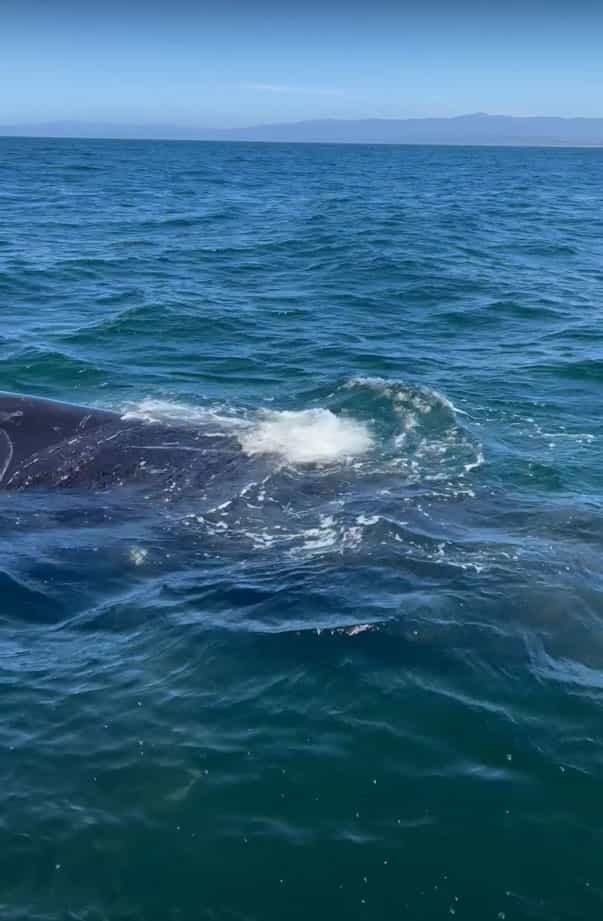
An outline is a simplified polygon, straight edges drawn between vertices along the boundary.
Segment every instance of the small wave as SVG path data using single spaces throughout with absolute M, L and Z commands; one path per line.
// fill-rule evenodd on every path
M 364 387 L 400 404 L 408 402 L 421 412 L 426 413 L 430 412 L 437 404 L 455 414 L 467 415 L 467 413 L 454 405 L 446 396 L 431 388 L 418 386 L 414 387 L 403 382 L 379 377 L 359 376 L 349 379 L 345 384 L 346 389 L 352 389 L 358 387 Z
M 46 591 L 46 587 L 36 584 L 30 584 L 27 578 L 0 569 L 0 590 L 2 594 L 4 611 L 10 612 L 10 621 L 18 621 L 25 624 L 30 623 L 56 623 L 63 617 L 63 605 Z M 2 620 L 9 619 L 7 615 L 3 612 L 0 616 Z M 11 613 L 19 611 L 18 615 Z
M 102 387 L 105 375 L 102 369 L 94 364 L 68 352 L 44 350 L 36 348 L 19 348 L 2 360 L 0 366 L 4 379 L 10 382 L 10 389 L 16 392 L 31 393 L 53 397 L 57 391 L 57 380 L 61 381 L 61 386 L 66 393 L 75 393 L 84 384 L 92 387 L 96 381 Z
M 580 360 L 552 362 L 535 365 L 533 371 L 546 374 L 553 377 L 564 378 L 581 382 L 593 381 L 600 382 L 603 378 L 603 361 L 599 358 L 585 358 Z
M 382 447 L 380 469 L 398 473 L 413 481 L 446 480 L 462 477 L 484 464 L 483 450 L 457 417 L 469 415 L 454 405 L 447 397 L 430 388 L 378 377 L 355 377 L 347 380 L 335 396 L 340 407 L 355 415 L 359 412 L 375 419 Z

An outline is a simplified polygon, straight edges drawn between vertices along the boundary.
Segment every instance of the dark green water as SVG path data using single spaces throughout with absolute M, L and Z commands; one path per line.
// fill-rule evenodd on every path
M 1 139 L 0 152 L 0 389 L 107 407 L 236 440 L 241 458 L 195 492 L 178 481 L 156 490 L 46 488 L 0 492 L 0 916 L 3 921 L 283 921 L 287 919 L 594 921 L 602 916 L 603 480 L 603 151 L 140 143 Z

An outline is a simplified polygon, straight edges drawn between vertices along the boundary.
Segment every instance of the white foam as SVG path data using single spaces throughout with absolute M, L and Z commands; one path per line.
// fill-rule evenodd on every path
M 481 446 L 478 446 L 476 456 L 474 461 L 466 463 L 464 467 L 465 472 L 467 473 L 482 466 L 485 460 L 483 452 Z
M 337 462 L 366 453 L 374 444 L 370 431 L 365 424 L 353 419 L 336 415 L 327 409 L 311 409 L 302 411 L 264 412 L 250 429 L 239 435 L 239 440 L 245 453 L 249 455 L 271 454 L 279 456 L 289 463 L 296 464 Z
M 148 550 L 137 546 L 133 546 L 130 548 L 129 555 L 130 560 L 135 566 L 139 566 L 143 565 L 148 555 Z

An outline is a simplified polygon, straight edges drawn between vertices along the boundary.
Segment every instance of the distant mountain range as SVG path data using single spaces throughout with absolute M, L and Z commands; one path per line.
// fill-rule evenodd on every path
M 369 119 L 356 120 L 324 119 L 287 123 L 258 125 L 242 129 L 215 130 L 155 124 L 145 126 L 79 122 L 51 122 L 43 124 L 0 126 L 0 135 L 52 137 L 240 141 L 316 143 L 405 144 L 521 146 L 582 146 L 603 147 L 603 118 L 524 117 L 500 116 L 478 113 L 447 118 Z

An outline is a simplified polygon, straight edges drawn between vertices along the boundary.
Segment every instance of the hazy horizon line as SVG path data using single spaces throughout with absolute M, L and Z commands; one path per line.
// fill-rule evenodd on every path
M 190 122 L 164 122 L 156 120 L 134 121 L 130 119 L 90 119 L 79 117 L 21 121 L 0 121 L 0 129 L 11 127 L 27 127 L 57 125 L 121 125 L 140 128 L 161 126 L 187 130 L 204 130 L 219 132 L 227 132 L 274 125 L 290 125 L 320 122 L 355 122 L 378 121 L 386 122 L 447 121 L 474 118 L 529 120 L 598 121 L 603 120 L 603 113 L 599 115 L 532 114 L 528 115 L 503 112 L 491 112 L 482 110 L 461 112 L 449 115 L 370 115 L 350 117 L 336 115 L 262 121 L 258 121 L 236 126 L 218 128 L 212 125 Z M 303 88 L 298 88 L 300 93 L 305 92 Z M 332 92 L 324 90 L 325 95 Z M 279 91 L 275 86 L 274 91 Z
M 136 140 L 211 141 L 251 141 L 305 143 L 416 144 L 490 146 L 603 147 L 603 116 L 524 116 L 475 112 L 446 116 L 412 116 L 397 118 L 375 116 L 362 118 L 325 117 L 287 121 L 276 121 L 231 128 L 214 128 L 202 125 L 155 122 L 110 121 L 74 119 L 57 119 L 40 122 L 0 124 L 0 136 L 54 138 Z

